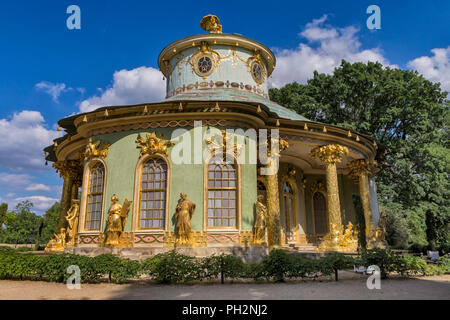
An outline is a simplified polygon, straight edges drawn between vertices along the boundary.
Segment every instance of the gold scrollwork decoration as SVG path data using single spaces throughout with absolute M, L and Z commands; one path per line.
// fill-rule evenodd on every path
M 87 161 L 93 158 L 99 157 L 100 158 L 106 158 L 108 154 L 108 150 L 111 145 L 108 143 L 103 143 L 99 140 L 94 143 L 92 138 L 89 138 L 88 144 L 87 145 L 85 151 L 81 153 L 81 155 L 84 161 Z
M 207 138 L 205 141 L 209 149 L 212 154 L 216 154 L 221 152 L 224 154 L 232 147 L 233 152 L 235 157 L 238 157 L 243 147 L 243 145 L 239 143 L 234 143 L 234 136 L 230 133 L 226 132 L 226 130 L 221 130 L 221 135 L 217 135 L 213 137 Z
M 173 146 L 176 144 L 163 138 L 165 137 L 161 134 L 158 138 L 155 132 L 146 134 L 146 141 L 142 137 L 138 137 L 135 142 L 137 143 L 137 148 L 141 148 L 140 158 L 147 154 L 153 154 L 157 153 L 162 154 L 168 156 L 168 148 Z
M 209 76 L 220 63 L 220 55 L 215 51 L 211 49 L 209 45 L 206 41 L 201 41 L 198 52 L 192 55 L 189 61 L 192 67 L 194 72 L 199 76 L 205 79 Z
M 256 83 L 259 85 L 263 83 L 266 77 L 267 72 L 266 70 L 260 54 L 258 51 L 255 51 L 255 54 L 251 57 L 247 59 L 247 66 L 251 75 Z

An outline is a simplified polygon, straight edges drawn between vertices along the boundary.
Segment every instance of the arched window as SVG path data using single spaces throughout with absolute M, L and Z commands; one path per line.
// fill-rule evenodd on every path
M 328 232 L 327 213 L 327 209 L 325 196 L 320 192 L 315 192 L 313 196 L 314 215 L 314 219 L 315 233 L 318 235 L 323 235 L 327 233 Z
M 101 222 L 103 209 L 103 205 L 104 187 L 105 169 L 103 163 L 97 161 L 90 170 L 89 175 L 89 180 L 87 196 L 87 205 L 85 223 L 85 230 L 89 231 L 93 231 L 100 230 L 101 226 Z
M 167 190 L 167 174 L 168 168 L 167 164 L 163 159 L 157 158 L 151 158 L 146 161 L 142 168 L 140 192 L 140 201 L 138 225 L 138 229 L 165 229 L 166 212 Z
M 283 198 L 284 204 L 283 202 L 284 212 L 284 222 L 286 238 L 287 243 L 288 242 L 296 241 L 295 236 L 295 196 L 293 188 L 289 182 L 285 182 L 283 186 Z
M 227 163 L 220 161 L 216 161 L 212 160 L 208 166 L 207 210 L 207 226 L 214 228 L 237 228 L 237 187 L 238 183 L 237 166 L 235 163 Z

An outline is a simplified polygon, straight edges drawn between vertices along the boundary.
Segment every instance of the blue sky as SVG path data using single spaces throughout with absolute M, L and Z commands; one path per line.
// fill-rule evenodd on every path
M 56 121 L 68 115 L 106 105 L 151 102 L 163 98 L 164 85 L 157 69 L 157 56 L 164 46 L 180 38 L 204 32 L 198 24 L 205 14 L 216 14 L 221 20 L 224 33 L 238 33 L 266 44 L 275 52 L 279 63 L 270 84 L 276 87 L 292 81 L 305 82 L 315 69 L 329 74 L 342 58 L 352 61 L 377 60 L 387 65 L 404 69 L 416 69 L 432 81 L 439 81 L 446 90 L 450 92 L 450 1 L 287 1 L 197 2 L 189 1 L 117 1 L 47 0 L 33 1 L 17 0 L 0 3 L 0 200 L 13 206 L 19 201 L 29 199 L 34 202 L 38 213 L 43 213 L 60 195 L 62 182 L 50 166 L 45 168 L 41 149 L 60 133 L 56 132 Z M 67 7 L 74 4 L 81 8 L 81 30 L 68 30 L 66 26 Z M 368 30 L 366 8 L 373 3 L 381 8 L 381 30 Z

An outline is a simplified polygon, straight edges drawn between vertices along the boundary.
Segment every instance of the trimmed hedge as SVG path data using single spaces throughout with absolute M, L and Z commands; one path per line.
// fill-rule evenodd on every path
M 104 254 L 93 258 L 91 257 L 69 254 L 38 256 L 26 253 L 18 253 L 13 250 L 0 250 L 0 279 L 29 280 L 39 280 L 65 283 L 70 276 L 66 269 L 73 264 L 80 268 L 82 283 L 97 283 L 106 277 L 110 282 L 123 283 L 131 279 L 139 278 L 142 274 L 146 274 L 159 283 L 174 283 L 220 279 L 223 284 L 226 279 L 248 279 L 281 282 L 287 279 L 308 278 L 315 278 L 319 276 L 328 276 L 333 274 L 338 281 L 338 271 L 351 268 L 354 264 L 373 265 L 379 266 L 383 279 L 391 272 L 397 272 L 403 275 L 413 275 L 417 274 L 428 275 L 450 272 L 450 261 L 449 257 L 443 257 L 435 264 L 428 264 L 420 258 L 412 255 L 397 255 L 390 251 L 378 249 L 366 250 L 358 260 L 341 253 L 333 253 L 319 259 L 307 259 L 280 249 L 271 250 L 269 254 L 259 262 L 244 263 L 240 258 L 225 254 L 202 258 L 197 258 L 180 254 L 174 251 L 159 254 L 147 259 L 142 263 L 132 260 L 118 257 L 111 254 Z

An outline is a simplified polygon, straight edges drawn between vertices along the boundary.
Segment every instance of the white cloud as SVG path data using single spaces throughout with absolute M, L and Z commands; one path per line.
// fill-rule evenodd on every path
M 408 62 L 407 66 L 416 70 L 429 80 L 435 82 L 440 82 L 443 90 L 450 92 L 450 46 L 446 48 L 436 48 L 431 50 L 434 56 L 424 56 L 420 57 Z
M 22 188 L 30 184 L 31 182 L 30 178 L 31 179 L 30 175 L 26 174 L 18 174 L 4 173 L 0 173 L 0 184 L 4 186 L 8 186 L 8 187 L 13 189 L 18 188 Z
M 104 90 L 99 89 L 101 96 L 93 96 L 85 100 L 80 103 L 80 112 L 88 112 L 104 106 L 124 105 L 131 104 L 136 104 L 148 102 L 159 101 L 165 97 L 165 82 L 162 74 L 159 70 L 149 67 L 144 66 L 130 70 L 125 70 L 116 71 L 113 76 L 113 83 L 111 87 Z
M 51 191 L 51 189 L 50 187 L 43 184 L 30 184 L 29 186 L 24 189 L 27 191 Z
M 59 199 L 47 197 L 45 196 L 28 196 L 24 197 L 18 197 L 8 203 L 10 204 L 8 204 L 10 208 L 14 208 L 19 202 L 28 201 L 32 202 L 34 206 L 34 208 L 40 211 L 45 211 L 49 209 L 55 202 L 59 201 Z
M 378 61 L 387 66 L 389 65 L 388 59 L 384 58 L 379 48 L 361 49 L 361 44 L 358 38 L 358 29 L 352 26 L 342 28 L 338 28 L 324 24 L 328 17 L 324 15 L 320 19 L 316 19 L 306 25 L 300 35 L 307 40 L 308 44 L 302 43 L 295 49 L 285 49 L 279 50 L 275 49 L 277 60 L 277 65 L 270 82 L 270 86 L 275 87 L 281 87 L 288 83 L 296 81 L 300 83 L 304 83 L 313 76 L 313 72 L 316 70 L 320 73 L 325 73 L 329 74 L 333 72 L 334 68 L 340 65 L 342 59 L 352 62 L 357 62 Z
M 60 95 L 64 92 L 70 91 L 73 89 L 71 88 L 66 88 L 66 85 L 63 83 L 58 83 L 54 84 L 50 82 L 44 81 L 40 82 L 35 85 L 36 88 L 43 91 L 52 97 L 52 100 L 57 103 L 59 103 L 59 99 Z
M 44 164 L 43 148 L 51 144 L 53 140 L 62 134 L 55 130 L 50 130 L 46 128 L 44 119 L 40 112 L 25 110 L 14 114 L 11 120 L 5 119 L 0 119 L 0 167 L 20 171 L 27 170 L 42 169 Z

